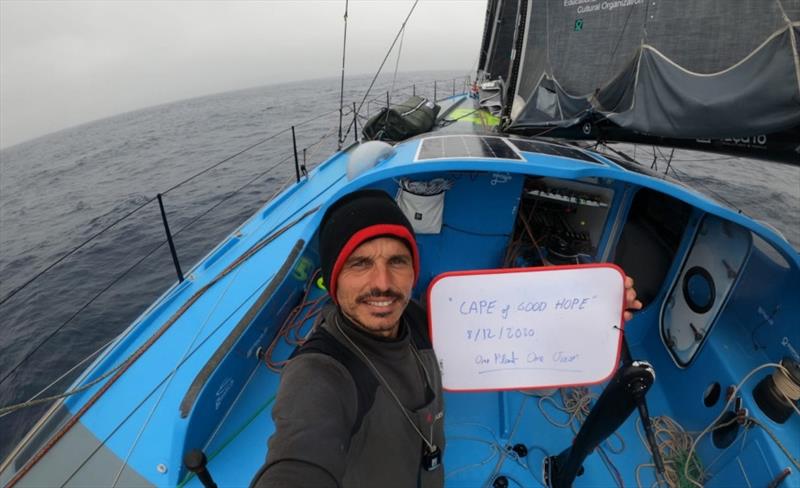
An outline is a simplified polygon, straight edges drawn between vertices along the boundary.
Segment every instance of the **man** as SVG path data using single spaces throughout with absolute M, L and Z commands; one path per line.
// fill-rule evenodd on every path
M 267 460 L 252 484 L 257 487 L 442 487 L 444 479 L 441 461 L 444 444 L 441 374 L 429 340 L 426 313 L 409 298 L 419 272 L 419 257 L 412 227 L 390 196 L 379 190 L 361 190 L 341 199 L 325 213 L 320 231 L 320 257 L 323 277 L 334 305 L 324 309 L 321 322 L 284 368 L 273 412 L 276 432 L 269 440 Z M 626 280 L 626 297 L 631 308 L 640 308 L 630 282 Z

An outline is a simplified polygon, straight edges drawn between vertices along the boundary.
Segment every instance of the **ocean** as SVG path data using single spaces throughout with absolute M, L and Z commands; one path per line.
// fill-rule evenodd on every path
M 32 397 L 125 329 L 149 305 L 177 279 L 155 195 L 161 194 L 183 273 L 189 273 L 191 266 L 295 177 L 290 126 L 295 125 L 299 155 L 311 169 L 336 150 L 338 132 L 339 78 L 333 78 L 259 87 L 185 100 L 131 112 L 53 133 L 0 151 L 0 302 L 0 408 Z M 800 167 L 687 151 L 676 151 L 671 163 L 679 180 L 779 229 L 796 248 L 800 249 Z M 415 91 L 433 97 L 435 79 L 439 98 L 462 88 L 466 74 L 446 72 L 399 73 L 391 95 L 396 102 Z M 0 417 L 0 459 L 4 458 L 47 408 L 44 404 Z M 372 77 L 347 78 L 344 98 L 347 108 L 361 99 Z M 382 106 L 393 79 L 382 78 L 369 95 L 378 99 L 364 106 L 373 114 Z M 62 392 L 82 369 L 78 368 L 50 388 L 44 396 Z M 650 164 L 652 148 L 637 147 L 627 151 Z

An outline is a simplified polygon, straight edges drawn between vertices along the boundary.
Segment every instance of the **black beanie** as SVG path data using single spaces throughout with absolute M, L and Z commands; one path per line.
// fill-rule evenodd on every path
M 325 213 L 320 228 L 320 255 L 323 281 L 335 303 L 336 281 L 342 266 L 351 253 L 360 245 L 369 240 L 378 237 L 394 237 L 405 243 L 411 251 L 415 278 L 419 275 L 419 256 L 412 226 L 394 200 L 385 191 L 369 189 L 356 191 L 344 197 L 332 205 Z

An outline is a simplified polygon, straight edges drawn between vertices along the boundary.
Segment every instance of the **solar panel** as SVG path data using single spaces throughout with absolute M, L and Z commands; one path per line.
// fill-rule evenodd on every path
M 420 145 L 416 160 L 420 161 L 447 158 L 477 158 L 522 160 L 518 153 L 500 137 L 470 136 L 444 136 L 440 137 L 432 137 L 424 139 Z
M 575 159 L 595 164 L 603 164 L 579 149 L 570 147 L 529 140 L 512 139 L 508 141 L 521 151 L 526 152 L 538 153 Z

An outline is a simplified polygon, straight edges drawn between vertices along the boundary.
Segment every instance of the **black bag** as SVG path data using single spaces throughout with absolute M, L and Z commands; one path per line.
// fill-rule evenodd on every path
M 388 109 L 384 107 L 380 112 L 369 119 L 362 132 L 365 139 L 370 140 L 379 140 L 393 142 L 399 142 L 432 129 L 440 107 L 426 98 L 418 96 L 412 96 L 401 104 L 391 105 Z

